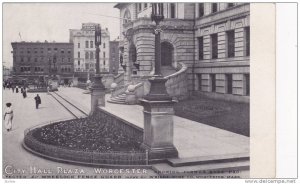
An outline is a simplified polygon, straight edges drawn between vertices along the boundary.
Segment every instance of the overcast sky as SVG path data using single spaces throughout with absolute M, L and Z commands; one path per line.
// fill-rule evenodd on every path
M 42 42 L 46 40 L 51 42 L 54 40 L 57 42 L 69 42 L 69 29 L 80 29 L 82 23 L 93 22 L 102 24 L 101 25 L 103 29 L 107 27 L 110 33 L 110 39 L 113 40 L 118 37 L 120 33 L 119 24 L 119 10 L 112 7 L 117 3 L 5 3 L 3 6 L 3 61 L 5 66 L 12 66 L 12 52 L 11 42 L 20 41 L 31 41 L 35 42 L 38 41 Z M 19 32 L 22 37 L 20 39 Z

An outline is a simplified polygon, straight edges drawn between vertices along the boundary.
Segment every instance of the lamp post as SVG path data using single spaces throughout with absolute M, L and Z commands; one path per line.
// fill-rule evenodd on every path
M 173 143 L 173 136 L 174 132 L 173 121 L 173 117 L 174 111 L 173 106 L 175 102 L 172 98 L 167 92 L 165 84 L 167 80 L 162 76 L 161 71 L 161 48 L 160 37 L 161 29 L 159 23 L 164 19 L 163 10 L 163 3 L 152 3 L 152 11 L 151 18 L 156 24 L 154 29 L 155 39 L 155 72 L 153 77 L 149 79 L 151 85 L 149 94 L 144 97 L 145 98 L 140 101 L 144 108 L 144 131 L 143 144 L 140 146 L 144 149 L 149 152 L 149 161 L 152 162 L 163 161 L 169 158 L 178 157 L 178 152 Z
M 154 34 L 155 36 L 155 65 L 154 76 L 148 80 L 151 84 L 150 90 L 149 94 L 145 97 L 145 99 L 150 100 L 172 100 L 172 99 L 167 92 L 165 85 L 167 79 L 164 78 L 161 73 L 161 50 L 160 35 L 162 31 L 160 26 L 159 23 L 164 19 L 163 10 L 163 3 L 152 3 L 152 9 L 151 20 L 155 22 Z
M 102 82 L 102 77 L 100 73 L 100 60 L 99 56 L 100 50 L 99 46 L 101 45 L 101 29 L 100 25 L 96 25 L 95 28 L 95 38 L 96 54 L 95 52 L 96 60 L 96 73 L 94 77 L 94 81 L 91 88 L 92 93 L 91 94 L 91 113 L 89 114 L 93 114 L 94 113 L 96 108 L 100 105 L 100 106 L 104 106 L 105 104 L 105 87 Z

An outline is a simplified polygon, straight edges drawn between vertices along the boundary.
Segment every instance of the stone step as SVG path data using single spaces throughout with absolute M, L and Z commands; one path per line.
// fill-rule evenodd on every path
M 161 176 L 186 176 L 195 175 L 200 173 L 204 174 L 205 172 L 205 175 L 210 173 L 210 172 L 214 173 L 223 172 L 240 171 L 238 172 L 245 171 L 249 171 L 250 167 L 250 161 L 244 161 L 231 162 L 223 163 L 212 163 L 200 165 L 188 166 L 177 167 L 173 167 L 166 163 L 152 164 L 152 168 L 155 172 Z
M 217 163 L 232 162 L 246 160 L 250 160 L 250 158 L 249 153 L 238 153 L 236 154 L 217 155 L 207 156 L 205 156 L 189 158 L 178 158 L 168 159 L 167 161 L 170 165 L 174 167 L 187 166 L 198 165 L 202 164 Z

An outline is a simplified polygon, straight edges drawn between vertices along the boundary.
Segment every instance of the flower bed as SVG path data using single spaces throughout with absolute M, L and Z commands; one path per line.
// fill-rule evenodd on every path
M 92 116 L 86 118 L 63 121 L 51 124 L 34 129 L 26 133 L 24 140 L 25 146 L 26 146 L 35 151 L 44 155 L 51 157 L 80 162 L 103 164 L 134 165 L 146 165 L 146 152 L 140 148 L 142 137 L 139 130 L 133 130 L 129 131 L 130 129 L 134 129 L 134 127 L 128 127 L 128 125 L 118 126 L 118 122 L 115 117 L 108 118 L 103 115 L 109 116 L 106 113 L 98 111 Z

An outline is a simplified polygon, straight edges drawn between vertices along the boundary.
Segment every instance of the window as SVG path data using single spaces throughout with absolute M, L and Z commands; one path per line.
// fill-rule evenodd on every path
M 148 5 L 147 3 L 144 3 L 144 8 L 146 9 Z
M 80 48 L 80 43 L 78 43 L 78 48 Z
M 64 49 L 61 49 L 61 53 L 64 54 Z
M 87 52 L 85 52 L 85 59 L 89 59 L 89 53 Z
M 105 43 L 103 43 L 103 48 L 105 48 Z
M 218 11 L 218 4 L 216 3 L 212 3 L 211 7 L 212 5 L 212 11 L 211 9 L 212 13 L 214 13 Z
M 68 49 L 68 53 L 70 54 L 71 53 L 71 49 Z
M 29 56 L 28 58 L 28 62 L 30 62 L 31 58 Z
M 21 62 L 24 62 L 24 58 L 22 56 L 21 58 Z
M 90 48 L 93 48 L 93 41 L 90 41 Z
M 78 52 L 78 58 L 80 58 L 80 52 Z
M 86 41 L 85 44 L 85 48 L 89 48 L 89 41 Z
M 250 78 L 249 74 L 245 74 L 244 77 L 244 83 L 245 95 L 248 96 L 250 95 Z
M 54 47 L 54 51 L 57 51 L 59 49 L 55 48 Z
M 218 35 L 216 34 L 212 34 L 211 37 L 211 58 L 213 59 L 217 59 L 218 57 Z
M 140 12 L 142 9 L 142 3 L 138 3 L 138 11 Z
M 90 52 L 90 59 L 94 59 L 94 55 L 93 52 Z
M 68 62 L 71 62 L 71 58 L 68 58 Z
M 250 27 L 245 27 L 244 31 L 245 35 L 245 56 L 250 56 Z
M 30 54 L 30 50 L 27 50 L 27 53 Z
M 211 88 L 211 92 L 215 92 L 216 90 L 216 81 L 215 74 L 210 74 L 210 80 Z
M 80 60 L 78 60 L 78 66 L 80 66 Z
M 170 18 L 175 18 L 175 3 L 170 3 Z
M 198 37 L 199 52 L 199 60 L 203 60 L 204 59 L 203 56 L 203 37 Z
M 105 52 L 103 52 L 103 57 L 105 60 Z
M 226 32 L 227 38 L 227 57 L 234 57 L 235 55 L 235 35 L 234 30 L 230 30 L 232 31 L 228 31 Z
M 126 10 L 126 11 L 123 18 L 123 23 L 125 24 L 131 21 L 131 15 L 129 10 Z
M 37 62 L 39 60 L 36 58 L 34 58 L 34 61 Z
M 228 94 L 232 94 L 232 74 L 227 74 L 225 75 L 226 83 L 226 91 Z
M 60 59 L 63 61 L 61 62 L 64 62 L 64 58 Z
M 198 90 L 201 91 L 202 89 L 202 74 L 198 74 Z
M 234 5 L 234 3 L 228 3 L 227 6 L 229 8 L 233 7 Z
M 198 9 L 199 17 L 205 16 L 204 15 L 204 3 L 198 3 Z

